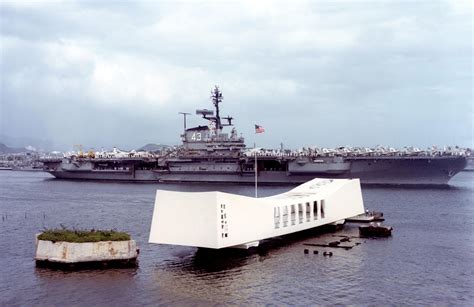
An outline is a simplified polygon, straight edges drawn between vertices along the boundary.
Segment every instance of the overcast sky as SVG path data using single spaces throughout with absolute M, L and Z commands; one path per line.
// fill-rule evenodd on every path
M 130 149 L 149 143 L 178 144 L 183 122 L 178 112 L 191 112 L 187 127 L 206 123 L 193 113 L 199 108 L 213 108 L 209 99 L 211 89 L 217 84 L 223 92 L 222 114 L 234 116 L 237 130 L 245 137 L 248 146 L 279 147 L 300 148 L 306 146 L 332 147 L 346 145 L 359 146 L 388 145 L 397 147 L 443 145 L 473 146 L 473 9 L 471 1 L 236 1 L 190 1 L 174 2 L 142 1 L 2 1 L 0 5 L 1 18 L 1 81 L 0 134 L 12 137 L 30 137 L 52 141 L 57 149 L 70 149 L 75 144 L 82 144 L 85 148 L 116 147 Z M 264 134 L 254 135 L 254 124 L 260 124 L 267 130 Z

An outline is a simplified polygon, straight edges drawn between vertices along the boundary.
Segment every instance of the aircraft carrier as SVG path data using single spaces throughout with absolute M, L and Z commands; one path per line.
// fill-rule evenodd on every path
M 316 148 L 306 148 L 299 150 L 275 150 L 247 148 L 243 137 L 238 135 L 234 126 L 229 133 L 224 132 L 225 128 L 232 126 L 233 117 L 220 117 L 220 105 L 223 99 L 222 93 L 216 85 L 212 92 L 211 98 L 215 110 L 198 109 L 195 113 L 207 121 L 207 125 L 186 128 L 186 117 L 189 113 L 184 113 L 184 132 L 181 136 L 182 145 L 155 152 L 134 151 L 125 152 L 115 149 L 111 152 L 77 152 L 59 157 L 42 157 L 44 170 L 57 178 L 66 179 L 180 183 L 186 182 L 252 184 L 257 180 L 259 184 L 298 184 L 316 178 L 359 178 L 362 184 L 385 185 L 447 185 L 451 178 L 465 168 L 470 151 L 456 147 L 439 149 L 433 147 L 427 150 L 412 148 L 397 149 L 381 147 L 371 148 L 355 148 L 341 147 L 336 149 Z

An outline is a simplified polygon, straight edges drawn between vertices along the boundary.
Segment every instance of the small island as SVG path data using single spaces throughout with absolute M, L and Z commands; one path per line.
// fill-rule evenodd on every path
M 35 258 L 37 266 L 73 269 L 100 267 L 98 268 L 115 267 L 126 267 L 135 266 L 139 251 L 134 240 L 127 233 L 114 230 L 71 230 L 64 227 L 60 229 L 48 229 L 36 235 L 36 253 Z

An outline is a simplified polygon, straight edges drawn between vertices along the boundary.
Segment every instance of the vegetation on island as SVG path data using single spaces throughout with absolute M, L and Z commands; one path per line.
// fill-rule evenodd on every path
M 80 243 L 90 242 L 109 241 L 126 241 L 130 240 L 130 235 L 124 232 L 120 232 L 115 230 L 97 230 L 93 229 L 89 230 L 71 230 L 64 227 L 60 229 L 47 229 L 41 233 L 38 237 L 39 240 L 52 241 L 53 243 L 63 241 L 63 242 Z

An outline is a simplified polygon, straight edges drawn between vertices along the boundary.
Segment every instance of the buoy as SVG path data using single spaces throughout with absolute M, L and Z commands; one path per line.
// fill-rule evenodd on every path
M 308 254 L 309 252 L 309 250 L 308 249 L 304 249 L 304 254 Z
M 315 250 L 314 249 L 313 254 L 318 254 L 318 252 L 319 251 Z
M 334 254 L 331 252 L 326 251 L 322 254 L 325 256 L 331 256 Z

